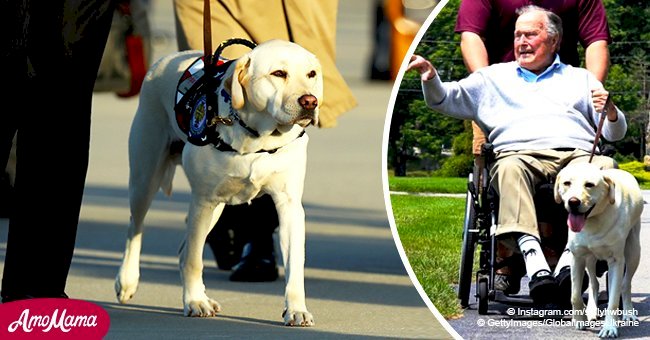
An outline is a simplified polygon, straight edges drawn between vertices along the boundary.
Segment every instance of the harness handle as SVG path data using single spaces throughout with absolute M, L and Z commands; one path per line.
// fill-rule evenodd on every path
M 203 26 L 204 32 L 204 56 L 206 64 L 211 64 L 212 62 L 211 58 L 212 46 L 211 37 L 212 39 L 211 26 L 211 19 L 210 0 L 204 0 Z
M 256 47 L 258 45 L 253 42 L 247 39 L 241 38 L 232 38 L 224 41 L 218 46 L 214 53 L 215 62 L 219 60 L 218 59 L 225 48 L 232 45 L 237 44 L 243 45 L 252 49 Z
M 596 132 L 596 134 L 592 148 L 589 160 L 589 163 L 591 163 L 593 158 L 595 154 L 595 151 L 599 142 L 599 140 L 601 136 L 605 118 L 606 117 L 608 104 L 612 103 L 611 102 L 611 96 L 608 96 L 599 120 Z

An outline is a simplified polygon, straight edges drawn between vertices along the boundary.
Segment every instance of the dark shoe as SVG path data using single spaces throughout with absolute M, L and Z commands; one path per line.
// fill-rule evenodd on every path
M 236 233 L 234 229 L 220 226 L 218 223 L 209 234 L 206 241 L 212 251 L 216 261 L 217 267 L 222 270 L 230 270 L 240 261 L 242 252 L 242 245 L 240 240 L 236 237 Z
M 571 271 L 569 266 L 564 266 L 566 267 L 562 268 L 556 277 L 559 289 L 558 302 L 562 304 L 571 305 L 572 284 L 571 281 Z M 582 285 L 582 294 L 587 290 L 589 283 L 589 279 L 587 274 L 585 270 Z
M 596 265 L 596 276 L 600 278 L 601 277 L 602 277 L 604 273 L 608 271 L 608 265 L 607 261 L 603 260 L 597 260 Z
M 496 264 L 497 271 L 495 274 L 495 282 L 494 286 L 496 290 L 502 291 L 507 295 L 512 295 L 517 294 L 520 290 L 520 286 L 521 278 L 526 275 L 526 270 L 524 261 L 522 256 L 516 255 L 512 255 L 505 258 L 497 258 L 497 266 Z
M 529 283 L 529 292 L 530 296 L 535 304 L 540 305 L 544 305 L 556 301 L 557 297 L 558 285 L 553 275 L 549 274 L 544 274 L 540 275 L 536 274 L 531 279 Z
M 272 252 L 269 254 L 263 254 L 253 251 L 251 244 L 246 244 L 243 251 L 243 255 L 240 262 L 233 267 L 233 271 L 230 277 L 230 281 L 245 282 L 268 282 L 277 280 L 278 276 L 278 271 L 275 258 Z
M 508 295 L 512 295 L 517 294 L 520 290 L 520 284 L 521 278 L 513 275 L 495 274 L 495 279 L 494 288 L 497 290 L 503 291 L 504 294 Z

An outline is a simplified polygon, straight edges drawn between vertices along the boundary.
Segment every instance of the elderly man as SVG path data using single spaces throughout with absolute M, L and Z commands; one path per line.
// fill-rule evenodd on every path
M 417 70 L 421 75 L 424 97 L 428 106 L 437 111 L 457 118 L 474 120 L 486 131 L 497 155 L 491 170 L 492 184 L 499 194 L 499 208 L 497 234 L 501 239 L 515 241 L 525 260 L 531 299 L 540 304 L 554 301 L 560 285 L 560 296 L 569 296 L 570 278 L 568 267 L 571 257 L 570 252 L 564 251 L 553 274 L 542 253 L 533 196 L 537 184 L 555 177 L 560 169 L 570 163 L 587 161 L 595 138 L 599 112 L 606 106 L 607 117 L 603 125 L 602 136 L 612 142 L 624 137 L 627 127 L 624 115 L 611 101 L 607 102 L 608 93 L 597 79 L 587 70 L 562 64 L 557 54 L 562 36 L 561 18 L 549 11 L 535 6 L 527 6 L 520 9 L 514 32 L 514 48 L 516 61 L 488 66 L 457 82 L 442 83 L 431 63 L 417 55 L 412 57 L 408 70 Z M 593 160 L 602 167 L 613 167 L 613 159 L 597 155 Z

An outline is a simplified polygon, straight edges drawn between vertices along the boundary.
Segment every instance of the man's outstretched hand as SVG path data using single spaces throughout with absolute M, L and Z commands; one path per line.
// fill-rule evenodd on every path
M 410 60 L 409 64 L 406 71 L 415 70 L 419 72 L 423 81 L 428 81 L 436 76 L 436 71 L 432 64 L 428 61 L 422 57 L 418 55 L 413 55 Z

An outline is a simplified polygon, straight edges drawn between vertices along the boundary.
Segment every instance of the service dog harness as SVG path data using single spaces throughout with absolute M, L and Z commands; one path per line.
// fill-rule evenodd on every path
M 217 150 L 227 152 L 237 152 L 232 147 L 221 139 L 216 128 L 220 124 L 231 126 L 236 122 L 252 136 L 256 138 L 260 136 L 258 132 L 247 125 L 239 116 L 236 110 L 232 108 L 232 102 L 230 94 L 223 88 L 217 93 L 219 87 L 228 68 L 233 61 L 221 58 L 221 52 L 228 46 L 235 44 L 241 44 L 251 48 L 257 46 L 253 42 L 243 39 L 236 38 L 223 41 L 212 56 L 203 56 L 194 61 L 183 73 L 178 83 L 174 107 L 176 120 L 179 127 L 187 136 L 189 142 L 198 146 L 204 146 L 212 143 Z M 229 106 L 229 113 L 227 117 L 219 116 L 219 95 Z M 256 152 L 275 153 L 279 148 L 271 150 L 260 150 Z M 304 129 L 298 138 L 302 137 L 305 133 Z

